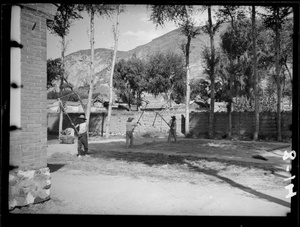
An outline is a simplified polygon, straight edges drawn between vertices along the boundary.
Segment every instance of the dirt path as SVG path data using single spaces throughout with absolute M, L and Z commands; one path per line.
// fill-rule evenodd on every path
M 285 204 L 280 204 L 276 203 L 275 198 L 279 199 L 284 198 L 285 190 L 266 191 L 262 190 L 261 193 L 274 197 L 274 202 L 267 199 L 258 198 L 250 193 L 244 191 L 227 185 L 221 185 L 212 183 L 203 185 L 179 182 L 172 182 L 150 181 L 146 179 L 138 179 L 130 177 L 119 176 L 95 175 L 89 176 L 76 173 L 70 174 L 52 173 L 52 186 L 51 195 L 55 202 L 46 212 L 53 213 L 92 214 L 115 214 L 172 215 L 231 215 L 280 216 L 285 216 L 289 209 Z
M 290 199 L 286 199 L 287 191 L 284 187 L 287 183 L 282 180 L 290 175 L 282 169 L 286 162 L 282 161 L 283 149 L 278 149 L 282 144 L 267 144 L 223 143 L 223 146 L 219 146 L 217 141 L 207 141 L 201 140 L 187 143 L 183 141 L 177 144 L 169 144 L 159 141 L 141 139 L 136 141 L 136 146 L 133 150 L 124 148 L 124 141 L 120 140 L 112 142 L 90 142 L 91 157 L 86 157 L 79 159 L 75 157 L 74 145 L 52 145 L 48 147 L 49 155 L 49 167 L 51 171 L 51 200 L 21 209 L 15 209 L 12 213 L 96 214 L 190 215 L 285 216 L 290 210 Z M 246 153 L 255 152 L 268 158 L 268 161 L 254 159 Z M 244 150 L 236 155 L 234 148 Z M 208 155 L 216 155 L 218 159 Z M 235 156 L 234 160 L 230 157 Z M 243 149 L 247 146 L 247 150 Z

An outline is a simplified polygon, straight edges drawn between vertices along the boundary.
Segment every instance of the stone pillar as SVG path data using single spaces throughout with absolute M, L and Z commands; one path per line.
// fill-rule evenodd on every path
M 28 170 L 24 171 L 20 170 L 16 171 L 11 171 L 9 174 L 9 209 L 12 209 L 17 206 L 24 206 L 30 204 L 42 202 L 50 199 L 50 189 L 51 185 L 49 168 L 45 167 L 47 168 L 43 168 L 36 170 Z

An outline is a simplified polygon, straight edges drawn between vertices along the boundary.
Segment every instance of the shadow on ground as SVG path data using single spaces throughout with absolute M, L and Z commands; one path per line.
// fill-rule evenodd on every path
M 207 175 L 213 176 L 227 183 L 233 187 L 239 188 L 240 189 L 246 192 L 254 195 L 259 198 L 269 200 L 267 201 L 273 202 L 286 207 L 290 208 L 290 203 L 272 196 L 266 194 L 261 192 L 259 192 L 251 188 L 238 183 L 226 177 L 218 175 L 218 173 L 219 171 L 213 169 L 205 168 L 207 169 L 197 167 L 190 164 L 188 164 L 190 169 L 193 169 L 194 171 L 203 173 Z
M 50 170 L 50 173 L 52 173 L 59 170 L 60 169 L 64 166 L 66 165 L 64 164 L 49 164 L 48 162 L 47 166 Z
M 215 177 L 221 180 L 231 186 L 239 189 L 255 196 L 259 198 L 267 200 L 289 208 L 291 203 L 285 201 L 261 192 L 255 190 L 249 187 L 236 182 L 226 177 L 219 175 L 219 171 L 224 170 L 228 167 L 234 165 L 242 167 L 254 168 L 258 168 L 269 171 L 274 172 L 276 168 L 272 166 L 266 166 L 266 164 L 250 163 L 244 163 L 236 161 L 228 161 L 222 160 L 201 158 L 190 156 L 180 156 L 172 155 L 144 153 L 128 152 L 105 151 L 101 151 L 93 154 L 95 158 L 120 160 L 130 162 L 137 162 L 145 164 L 149 166 L 160 165 L 174 165 L 178 164 L 180 165 L 187 164 L 190 171 L 206 174 L 206 175 Z M 226 167 L 218 170 L 206 167 L 202 168 L 189 163 L 198 160 L 202 160 L 220 162 Z
M 256 168 L 273 173 L 281 169 L 273 163 L 265 163 L 245 162 L 238 160 L 234 160 L 212 158 L 198 157 L 191 155 L 176 155 L 176 147 L 178 150 L 178 144 L 172 143 L 168 143 L 162 144 L 165 142 L 153 143 L 146 143 L 136 146 L 132 149 L 125 149 L 124 144 L 112 142 L 99 145 L 90 144 L 90 150 L 91 158 L 100 159 L 110 161 L 124 161 L 130 164 L 141 163 L 151 167 L 153 166 L 176 165 L 183 165 L 187 166 L 189 171 L 198 173 L 202 173 L 214 177 L 231 186 L 239 189 L 255 196 L 286 207 L 290 207 L 290 203 L 264 193 L 257 191 L 250 187 L 240 184 L 229 178 L 223 176 L 218 172 L 225 170 L 229 167 L 233 166 L 250 168 Z M 223 168 L 217 169 L 195 165 L 192 163 L 200 160 L 204 160 L 208 162 L 216 162 L 222 164 Z M 49 164 L 50 171 L 52 172 L 56 171 L 64 166 L 63 164 Z M 158 149 L 160 144 L 161 153 L 151 153 L 143 152 L 146 148 L 151 150 L 154 145 Z M 170 154 L 164 154 L 162 148 L 166 146 L 168 151 L 172 150 L 173 146 L 174 155 Z M 218 148 L 218 152 L 222 152 L 222 148 Z
M 228 167 L 234 165 L 242 167 L 255 168 L 259 168 L 263 170 L 271 171 L 272 173 L 280 170 L 280 167 L 270 163 L 241 162 L 243 161 L 231 159 L 233 160 L 214 158 L 202 157 L 198 157 L 191 155 L 172 155 L 160 153 L 149 153 L 143 152 L 141 148 L 149 146 L 147 144 L 143 146 L 139 146 L 140 149 L 134 148 L 135 151 L 126 151 L 125 149 L 121 151 L 111 150 L 106 150 L 104 146 L 101 150 L 96 150 L 92 148 L 90 154 L 91 152 L 92 157 L 110 160 L 110 159 L 119 160 L 130 162 L 137 162 L 145 164 L 149 166 L 158 165 L 163 165 L 170 164 L 168 165 L 177 164 L 186 164 L 185 160 L 189 160 L 193 161 L 202 160 L 220 162 Z

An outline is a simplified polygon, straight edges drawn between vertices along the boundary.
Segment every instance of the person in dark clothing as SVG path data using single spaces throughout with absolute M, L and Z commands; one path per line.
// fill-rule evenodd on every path
M 177 142 L 176 135 L 176 117 L 174 116 L 172 116 L 170 121 L 169 122 L 170 129 L 169 130 L 168 142 L 172 141 L 171 140 L 172 135 L 173 136 L 175 140 L 175 142 Z
M 75 126 L 78 132 L 78 148 L 77 146 L 78 153 L 78 157 L 85 156 L 89 156 L 88 153 L 88 146 L 87 131 L 87 127 L 86 120 L 87 120 L 84 115 L 80 115 L 78 119 L 81 122 Z M 82 148 L 83 146 L 84 150 L 83 152 Z

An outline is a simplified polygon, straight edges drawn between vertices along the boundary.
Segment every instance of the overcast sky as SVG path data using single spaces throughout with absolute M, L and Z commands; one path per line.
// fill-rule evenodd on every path
M 131 50 L 140 45 L 146 44 L 152 40 L 177 28 L 173 23 L 167 23 L 163 28 L 157 27 L 149 20 L 150 16 L 150 8 L 148 11 L 146 5 L 126 5 L 126 11 L 120 14 L 120 18 L 119 29 L 120 33 L 118 45 L 118 50 L 125 51 Z M 90 22 L 88 14 L 84 14 L 82 19 L 74 23 L 70 30 L 70 34 L 67 36 L 67 40 L 70 40 L 66 53 L 66 55 L 84 49 L 90 49 L 90 45 L 88 33 L 90 25 Z M 95 17 L 95 48 L 112 48 L 114 42 L 112 28 L 116 21 L 115 17 L 108 19 Z M 54 59 L 60 57 L 60 38 L 49 33 L 49 30 L 47 33 L 47 59 L 51 58 Z M 199 22 L 207 19 L 207 12 L 202 14 L 199 14 L 197 19 Z

